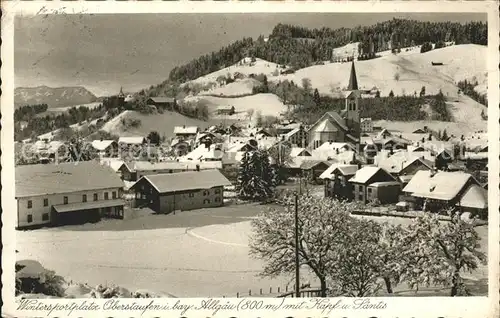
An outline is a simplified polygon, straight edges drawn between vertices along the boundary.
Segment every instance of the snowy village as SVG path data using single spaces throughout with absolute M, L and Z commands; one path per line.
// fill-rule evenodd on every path
M 21 298 L 206 297 L 477 296 L 487 295 L 488 163 L 486 51 L 487 27 L 484 22 L 426 22 L 393 18 L 376 24 L 337 29 L 276 24 L 270 35 L 243 39 L 174 67 L 164 82 L 138 91 L 123 82 L 115 92 L 98 98 L 83 87 L 18 87 L 14 117 L 15 157 L 16 243 L 16 294 Z

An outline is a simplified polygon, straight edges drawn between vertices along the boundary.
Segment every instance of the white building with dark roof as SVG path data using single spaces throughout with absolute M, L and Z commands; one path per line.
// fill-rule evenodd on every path
M 124 201 L 120 200 L 123 183 L 115 172 L 109 167 L 93 162 L 80 162 L 74 163 L 27 165 L 15 167 L 16 180 L 15 185 L 16 190 L 15 197 L 17 201 L 17 220 L 16 227 L 21 228 L 45 225 L 72 224 L 99 220 L 101 216 L 123 217 L 123 211 Z

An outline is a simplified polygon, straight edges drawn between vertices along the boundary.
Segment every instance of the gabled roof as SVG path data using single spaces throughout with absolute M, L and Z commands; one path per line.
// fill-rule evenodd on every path
M 218 170 L 214 169 L 212 170 L 196 171 L 167 174 L 161 174 L 144 176 L 134 184 L 131 188 L 133 188 L 140 182 L 145 181 L 149 183 L 160 193 L 166 193 L 190 190 L 209 189 L 214 187 L 231 185 L 228 179 Z
M 196 126 L 176 126 L 175 125 L 173 134 L 196 134 L 198 131 L 198 127 Z
M 461 207 L 465 207 L 481 209 L 486 209 L 488 206 L 488 199 L 487 190 L 478 185 L 472 184 L 466 191 L 463 195 L 459 203 Z
M 344 176 L 353 176 L 356 172 L 358 170 L 358 166 L 357 165 L 335 164 L 331 164 L 329 168 L 322 173 L 319 178 L 324 179 L 332 179 L 336 172 Z
M 101 165 L 92 161 L 83 162 L 71 163 L 49 164 L 25 165 L 19 166 L 15 168 L 15 178 L 16 198 L 22 197 L 64 193 L 68 193 L 80 191 L 104 189 L 111 188 L 119 188 L 123 187 L 123 183 L 120 178 L 110 167 Z
M 313 168 L 319 165 L 325 165 L 328 167 L 333 163 L 327 162 L 329 161 L 315 160 L 304 160 L 300 166 L 300 168 L 303 170 L 308 170 Z
M 395 180 L 388 172 L 381 168 L 373 166 L 366 166 L 358 170 L 357 170 L 354 176 L 350 179 L 349 178 L 349 182 L 360 183 L 364 184 L 368 182 L 375 174 L 381 171 L 389 176 L 391 180 L 392 179 Z
M 337 123 L 337 125 L 347 132 L 348 128 L 349 127 L 347 127 L 344 119 L 337 112 L 331 111 L 333 112 L 327 112 L 310 127 L 309 131 L 316 131 L 315 127 L 319 124 L 326 119 L 332 120 Z
M 149 99 L 156 103 L 173 103 L 175 102 L 175 98 L 167 97 L 150 97 Z
M 192 151 L 183 157 L 189 160 L 202 160 L 211 159 L 220 160 L 222 157 L 222 151 L 216 149 L 216 145 L 212 145 L 208 148 L 203 144 L 202 144 L 196 148 Z
M 311 156 L 311 153 L 306 148 L 298 147 L 293 147 L 291 148 L 290 157 L 305 156 Z
M 118 141 L 118 143 L 131 144 L 143 144 L 146 140 L 146 138 L 138 136 L 133 136 L 135 137 L 120 137 Z
M 117 143 L 113 140 L 93 140 L 91 144 L 93 148 L 97 150 L 102 151 L 106 150 L 108 147 L 114 143 Z
M 433 172 L 422 170 L 417 172 L 403 190 L 405 192 L 411 193 L 413 195 L 418 197 L 442 200 L 451 200 L 457 196 L 457 195 L 469 181 L 471 179 L 475 180 L 470 174 L 462 172 L 448 172 L 440 171 L 432 175 Z M 477 184 L 477 180 L 473 182 Z
M 432 169 L 434 165 L 432 161 L 418 157 L 414 157 L 413 159 L 410 159 L 404 163 L 402 170 L 406 168 L 412 164 L 417 161 L 428 168 L 428 169 Z

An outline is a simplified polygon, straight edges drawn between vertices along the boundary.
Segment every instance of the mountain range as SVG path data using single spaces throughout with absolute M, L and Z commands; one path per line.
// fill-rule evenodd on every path
M 19 87 L 14 90 L 14 104 L 16 108 L 26 105 L 43 104 L 47 104 L 49 108 L 73 106 L 90 103 L 97 101 L 98 99 L 95 95 L 84 87 L 80 86 L 72 87 L 58 87 L 54 88 L 46 86 L 40 86 L 36 87 Z

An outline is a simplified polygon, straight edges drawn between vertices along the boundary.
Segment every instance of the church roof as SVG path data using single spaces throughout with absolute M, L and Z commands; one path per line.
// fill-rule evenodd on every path
M 349 84 L 347 90 L 351 91 L 356 90 L 358 90 L 358 85 L 355 68 L 354 63 L 352 61 L 351 70 L 349 81 Z

